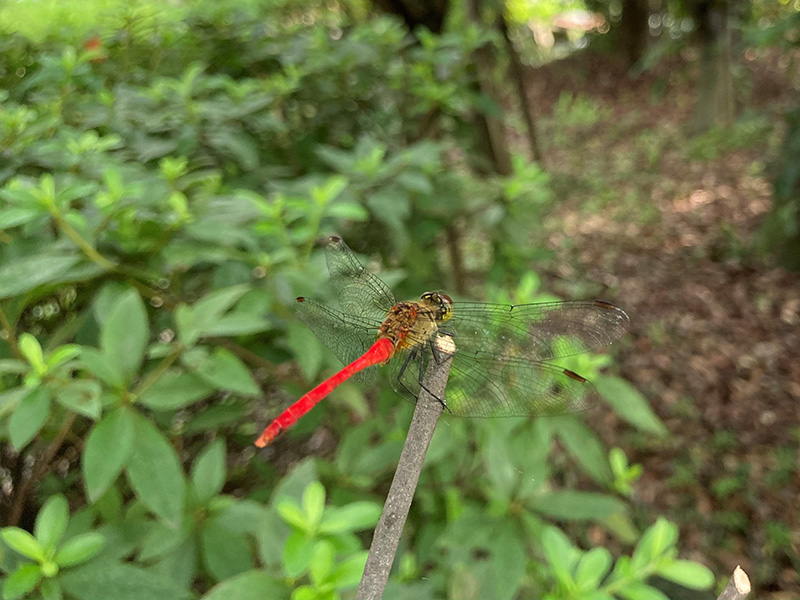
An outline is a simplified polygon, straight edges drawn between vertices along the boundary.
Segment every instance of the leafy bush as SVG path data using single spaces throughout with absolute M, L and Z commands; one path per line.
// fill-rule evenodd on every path
M 484 35 L 473 29 L 409 45 L 397 23 L 383 19 L 309 27 L 259 14 L 256 3 L 222 12 L 203 2 L 159 30 L 144 3 L 105 14 L 99 48 L 73 47 L 57 33 L 43 33 L 37 46 L 15 35 L 0 40 L 0 77 L 10 84 L 0 106 L 0 322 L 0 412 L 6 485 L 12 486 L 0 553 L 4 597 L 101 599 L 113 588 L 116 598 L 336 598 L 356 584 L 364 561 L 364 546 L 400 448 L 411 408 L 383 390 L 377 396 L 381 418 L 368 418 L 363 394 L 351 385 L 300 422 L 276 450 L 256 456 L 252 445 L 258 426 L 334 361 L 290 314 L 294 296 L 313 293 L 325 302 L 330 296 L 315 239 L 334 230 L 361 241 L 361 249 L 387 260 L 386 279 L 411 296 L 435 282 L 507 302 L 543 299 L 529 267 L 538 218 L 551 202 L 548 176 L 517 158 L 511 178 L 480 179 L 471 172 L 469 112 L 487 103 L 471 91 L 469 57 Z M 612 559 L 602 548 L 582 553 L 547 521 L 559 520 L 578 534 L 581 522 L 597 522 L 626 544 L 638 537 L 625 500 L 639 472 L 617 449 L 608 454 L 595 434 L 576 417 L 538 421 L 443 422 L 435 437 L 414 507 L 394 595 L 407 586 L 420 598 L 453 595 L 464 586 L 479 587 L 496 599 L 529 592 L 554 598 L 655 595 L 643 582 L 654 573 L 697 587 L 710 583 L 707 571 L 676 559 L 674 527 L 660 521 L 606 577 Z M 638 428 L 659 435 L 665 430 L 641 396 L 618 377 L 595 377 L 607 400 Z M 608 359 L 581 355 L 564 364 L 592 376 Z M 588 478 L 579 491 L 575 464 Z

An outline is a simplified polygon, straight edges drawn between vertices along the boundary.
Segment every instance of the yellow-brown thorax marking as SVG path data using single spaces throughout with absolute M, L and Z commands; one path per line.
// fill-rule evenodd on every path
M 424 344 L 434 336 L 438 329 L 438 325 L 449 319 L 452 314 L 452 301 L 446 294 L 439 292 L 427 292 L 420 297 L 420 302 L 399 302 L 392 307 L 380 328 L 377 338 L 388 338 L 393 342 L 395 351 L 412 348 Z

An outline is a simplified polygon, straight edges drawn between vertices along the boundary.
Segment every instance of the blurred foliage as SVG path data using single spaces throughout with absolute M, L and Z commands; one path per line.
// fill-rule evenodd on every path
M 336 363 L 290 314 L 294 297 L 303 293 L 331 300 L 317 239 L 334 231 L 345 235 L 405 295 L 440 284 L 499 301 L 527 302 L 546 299 L 531 268 L 539 221 L 553 200 L 548 174 L 517 156 L 510 178 L 477 176 L 470 117 L 473 110 L 498 110 L 474 91 L 470 58 L 477 46 L 494 37 L 472 27 L 438 37 L 424 34 L 412 45 L 398 24 L 390 19 L 351 20 L 346 11 L 327 11 L 320 3 L 257 2 L 172 4 L 85 2 L 86 29 L 75 28 L 59 3 L 18 3 L 0 24 L 37 12 L 35 30 L 0 37 L 0 240 L 0 386 L 0 415 L 3 462 L 4 516 L 10 525 L 0 530 L 4 598 L 84 599 L 117 598 L 338 598 L 357 584 L 365 559 L 364 548 L 403 442 L 411 408 L 382 388 L 373 418 L 358 387 L 347 386 L 302 421 L 277 447 L 256 455 L 251 444 L 260 427 L 290 398 Z M 661 519 L 640 537 L 627 500 L 641 471 L 618 448 L 610 451 L 577 416 L 543 420 L 443 421 L 431 446 L 398 562 L 400 568 L 386 597 L 440 598 L 480 589 L 478 597 L 661 598 L 646 582 L 654 574 L 700 589 L 713 583 L 707 568 L 677 558 L 677 528 Z M 563 364 L 593 378 L 612 407 L 642 432 L 663 436 L 666 430 L 639 393 L 622 379 L 598 374 L 608 357 L 579 355 Z M 559 522 L 587 545 L 586 523 L 603 528 L 633 552 L 614 561 L 606 549 L 579 550 L 553 522 Z M 585 101 L 564 101 L 576 127 L 592 126 Z M 315 450 L 320 457 L 296 461 Z
M 760 233 L 761 247 L 776 256 L 782 266 L 795 271 L 800 271 L 800 104 L 795 103 L 786 113 L 786 128 L 783 144 L 774 168 L 774 200 L 772 209 L 763 224 Z M 787 56 L 794 57 L 800 45 L 800 11 L 777 15 L 773 20 L 751 32 L 752 42 L 762 45 L 775 44 L 787 52 Z

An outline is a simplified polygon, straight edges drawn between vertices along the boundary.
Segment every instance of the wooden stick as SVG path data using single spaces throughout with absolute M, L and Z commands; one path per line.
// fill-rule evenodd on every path
M 726 587 L 716 600 L 744 600 L 751 590 L 751 586 L 750 581 L 747 575 L 741 567 L 737 565 Z
M 423 380 L 423 388 L 418 399 L 410 427 L 380 519 L 376 527 L 363 574 L 356 595 L 356 600 L 380 600 L 386 585 L 428 448 L 443 406 L 437 398 L 443 398 L 455 347 L 451 338 L 440 335 L 436 342 L 444 358 L 440 363 L 431 360 Z

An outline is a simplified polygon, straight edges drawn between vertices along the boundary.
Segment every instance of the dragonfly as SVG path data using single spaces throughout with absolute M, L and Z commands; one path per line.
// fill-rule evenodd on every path
M 445 413 L 460 417 L 554 416 L 584 411 L 594 405 L 598 391 L 587 379 L 550 361 L 595 350 L 614 342 L 626 332 L 631 321 L 624 310 L 603 300 L 550 302 L 526 304 L 498 304 L 454 301 L 442 291 L 425 291 L 417 301 L 398 301 L 385 282 L 365 269 L 340 236 L 329 237 L 324 251 L 332 284 L 338 295 L 341 311 L 303 297 L 296 298 L 297 315 L 334 354 L 346 366 L 300 398 L 270 423 L 254 444 L 264 448 L 346 380 L 353 379 L 369 385 L 375 382 L 381 365 L 388 365 L 393 389 L 414 402 L 425 387 L 424 374 L 433 361 L 452 360 L 444 397 L 434 397 Z M 451 339 L 455 348 L 451 356 L 442 352 L 438 339 Z

